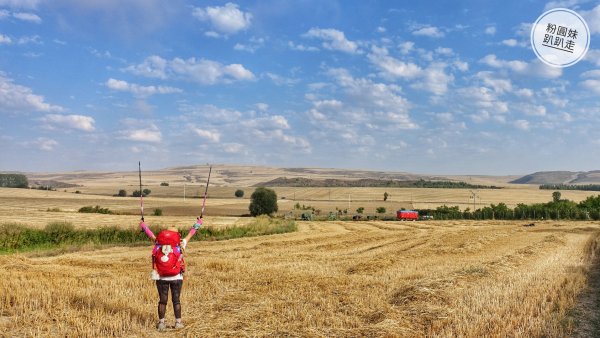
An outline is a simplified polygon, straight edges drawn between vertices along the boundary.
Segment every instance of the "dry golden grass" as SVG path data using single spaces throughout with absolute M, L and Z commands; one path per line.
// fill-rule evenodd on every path
M 107 336 L 142 337 L 185 336 L 195 337 L 286 336 L 333 337 L 382 336 L 415 337 L 497 337 L 568 336 L 574 327 L 569 315 L 587 282 L 586 278 L 598 246 L 599 222 L 536 222 L 536 227 L 522 227 L 522 222 L 499 222 L 432 221 L 428 222 L 301 222 L 297 233 L 215 242 L 190 243 L 186 260 L 188 268 L 182 299 L 185 329 L 159 334 L 154 330 L 157 298 L 153 282 L 149 280 L 151 243 L 147 247 L 92 249 L 47 258 L 37 253 L 0 256 L 0 269 L 5 273 L 0 282 L 0 337 L 63 336 L 92 337 Z M 51 221 L 71 221 L 77 228 L 111 225 L 137 228 L 139 199 L 109 197 L 120 189 L 136 190 L 137 173 L 119 174 L 68 176 L 81 187 L 54 192 L 0 188 L 0 223 L 16 222 L 41 228 Z M 325 212 L 348 208 L 350 213 L 362 206 L 371 214 L 377 206 L 385 206 L 389 215 L 400 207 L 433 208 L 442 204 L 473 208 L 468 190 L 446 189 L 324 188 L 276 188 L 281 213 L 292 210 L 294 203 L 310 205 Z M 180 173 L 144 173 L 145 186 L 153 191 L 144 201 L 148 223 L 189 227 L 202 206 L 199 197 L 205 168 L 192 168 L 191 172 L 201 174 L 194 186 L 186 186 L 188 197 L 183 201 L 183 179 L 175 179 Z M 233 198 L 233 191 L 282 173 L 269 167 L 254 177 L 217 171 L 207 204 L 207 226 L 225 226 L 247 223 L 249 218 L 219 216 L 246 214 L 252 188 L 243 188 L 247 195 L 242 199 Z M 535 187 L 507 185 L 503 190 L 479 190 L 482 204 L 504 202 L 508 204 L 548 202 L 552 193 Z M 97 205 L 126 215 L 80 214 L 78 208 Z M 595 192 L 563 191 L 563 198 L 579 201 Z M 150 216 L 154 208 L 163 208 L 164 217 Z M 333 173 L 316 170 L 310 174 L 322 178 Z M 48 174 L 45 178 L 66 181 L 63 176 Z M 168 306 L 167 321 L 173 325 L 172 308 Z M 392 196 L 386 203 L 381 200 L 386 190 Z M 477 178 L 477 183 L 495 181 L 489 178 Z M 161 181 L 169 181 L 170 187 L 159 187 Z
M 154 330 L 157 297 L 153 282 L 148 279 L 150 248 L 117 248 L 49 257 L 30 255 L 0 256 L 0 266 L 5 275 L 0 281 L 0 331 L 2 336 L 145 336 L 235 337 L 246 336 L 376 337 L 383 336 L 414 337 L 505 337 L 568 336 L 573 326 L 564 316 L 574 306 L 576 295 L 586 286 L 586 275 L 598 246 L 599 223 L 595 222 L 538 222 L 535 227 L 523 228 L 520 223 L 493 221 L 484 222 L 433 221 L 425 222 L 302 222 L 297 233 L 215 242 L 192 242 L 188 248 L 186 261 L 188 269 L 182 297 L 184 329 L 160 334 Z M 174 324 L 170 305 L 167 314 L 168 324 Z

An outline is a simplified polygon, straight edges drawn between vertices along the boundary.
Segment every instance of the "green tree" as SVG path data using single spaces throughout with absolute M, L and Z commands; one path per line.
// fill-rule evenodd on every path
M 364 211 L 364 207 L 360 207 L 356 209 L 356 211 L 358 214 L 362 214 Z
M 19 188 L 28 188 L 28 180 L 26 176 L 21 174 L 0 174 L 0 187 Z
M 386 192 L 384 192 L 384 199 L 382 200 L 386 201 L 387 201 L 387 200 L 389 196 L 390 195 Z
M 236 196 L 234 197 L 241 198 L 244 196 L 244 191 L 240 189 L 236 190 L 234 194 Z
M 552 193 L 552 196 L 553 202 L 559 202 L 561 198 L 561 193 L 558 191 L 556 191 Z
M 121 197 L 126 197 L 127 195 L 127 194 L 126 190 L 122 189 L 120 191 L 119 189 L 118 196 Z
M 265 214 L 268 215 L 278 211 L 277 200 L 277 196 L 274 190 L 267 188 L 259 187 L 252 193 L 251 198 L 251 202 L 249 206 L 249 210 L 252 216 L 257 216 Z
M 386 208 L 384 207 L 378 207 L 377 209 L 376 207 L 376 212 L 380 214 L 382 214 L 386 212 Z
M 149 189 L 143 189 L 143 195 L 144 197 L 149 195 L 151 192 L 151 190 Z

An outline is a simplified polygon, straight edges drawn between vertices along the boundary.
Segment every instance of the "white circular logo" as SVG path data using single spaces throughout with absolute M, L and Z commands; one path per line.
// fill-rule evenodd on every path
M 543 13 L 532 26 L 531 35 L 531 43 L 534 51 L 539 59 L 548 65 L 555 67 L 566 67 L 574 65 L 584 57 L 590 45 L 590 33 L 587 24 L 583 18 L 575 12 L 571 10 L 563 8 L 556 8 Z

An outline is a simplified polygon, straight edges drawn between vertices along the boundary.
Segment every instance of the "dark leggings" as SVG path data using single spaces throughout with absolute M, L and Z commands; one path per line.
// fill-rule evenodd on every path
M 182 287 L 183 280 L 172 280 L 174 281 L 156 280 L 157 289 L 159 294 L 158 313 L 159 319 L 165 319 L 166 308 L 168 300 L 169 289 L 170 287 L 171 292 L 173 307 L 176 320 L 181 318 L 181 312 L 180 295 Z

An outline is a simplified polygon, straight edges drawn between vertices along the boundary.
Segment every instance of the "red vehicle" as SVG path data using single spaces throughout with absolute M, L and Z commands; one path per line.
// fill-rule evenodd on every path
M 398 210 L 397 213 L 397 219 L 402 220 L 409 220 L 414 221 L 418 220 L 419 214 L 418 216 L 418 211 L 408 210 Z

